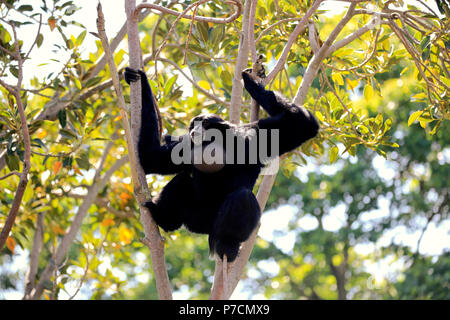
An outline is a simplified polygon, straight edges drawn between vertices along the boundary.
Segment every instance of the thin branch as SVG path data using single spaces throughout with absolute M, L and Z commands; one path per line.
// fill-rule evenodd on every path
M 12 94 L 14 94 L 15 88 L 12 86 L 8 84 L 2 80 L 0 78 L 0 85 L 4 87 L 6 90 Z
M 251 0 L 251 7 L 249 17 L 248 37 L 249 41 L 250 50 L 252 63 L 256 63 L 257 59 L 258 59 L 255 40 L 255 30 L 254 32 L 255 27 L 255 23 L 256 9 L 258 4 L 258 0 Z
M 30 54 L 37 42 L 39 38 L 41 28 L 42 24 L 42 14 L 40 14 L 38 29 L 36 35 L 36 36 L 32 44 L 24 58 L 24 60 L 27 60 Z
M 82 285 L 86 279 L 89 268 L 90 263 L 89 258 L 88 249 L 82 248 L 82 250 L 85 256 L 86 260 L 86 265 L 84 270 L 83 275 L 78 285 L 76 291 L 67 299 L 69 300 L 73 300 L 77 294 L 78 294 L 81 289 Z M 103 241 L 103 239 L 100 244 L 101 247 L 101 245 Z
M 11 172 L 10 172 L 7 174 L 1 177 L 0 176 L 0 180 L 3 180 L 13 175 L 15 175 L 19 177 L 21 176 L 21 173 L 17 171 L 13 171 Z
M 17 60 L 17 58 L 16 54 L 7 49 L 0 45 L 0 51 L 2 51 L 7 54 L 10 55 L 13 59 Z
M 30 253 L 30 257 L 29 268 L 27 272 L 25 284 L 25 293 L 23 299 L 29 299 L 31 293 L 35 286 L 36 278 L 38 270 L 39 260 L 40 254 L 42 249 L 43 241 L 44 228 L 45 212 L 37 212 L 35 231 L 32 246 Z
M 194 18 L 195 15 L 199 6 L 199 4 L 195 6 L 193 12 L 193 17 L 191 21 L 189 30 L 186 42 L 185 41 L 185 46 L 184 55 L 183 64 L 187 64 L 187 57 L 188 47 L 193 28 L 194 22 L 195 21 Z
M 264 36 L 275 27 L 281 24 L 282 24 L 293 21 L 300 21 L 304 18 L 296 17 L 294 18 L 288 18 L 280 20 L 275 23 L 274 23 L 266 28 L 262 31 L 260 33 L 256 39 L 255 42 L 258 43 L 262 38 Z
M 173 15 L 179 17 L 179 18 L 192 19 L 192 17 L 195 21 L 202 22 L 211 22 L 217 24 L 225 24 L 231 22 L 235 20 L 240 16 L 242 9 L 242 3 L 238 0 L 230 0 L 224 2 L 232 5 L 236 7 L 235 12 L 227 18 L 218 18 L 198 16 L 194 15 L 195 16 L 187 15 L 185 11 L 181 13 L 177 11 L 169 9 L 165 7 L 153 4 L 147 3 L 143 3 L 137 6 L 133 14 L 132 18 L 135 19 L 136 15 L 144 8 L 149 8 L 160 11 L 160 12 Z M 190 7 L 197 4 L 190 4 Z M 202 0 L 201 0 L 201 3 L 207 2 Z
M 111 51 L 114 52 L 127 33 L 127 22 L 125 21 L 122 26 L 121 28 L 116 35 L 110 42 Z M 92 78 L 98 75 L 99 72 L 105 68 L 107 61 L 106 57 L 104 54 L 95 67 L 90 73 L 89 71 L 89 77 L 88 75 L 87 80 Z M 146 17 L 153 11 L 150 10 L 145 10 L 140 13 L 138 20 L 141 21 Z M 112 85 L 112 81 L 109 85 L 110 86 Z
M 232 89 L 230 101 L 229 117 L 231 122 L 237 124 L 240 122 L 241 101 L 243 90 L 243 85 L 241 81 L 242 77 L 241 74 L 247 65 L 248 61 L 249 51 L 249 18 L 251 6 L 251 1 L 246 1 L 244 8 L 242 22 L 242 29 L 240 32 L 240 40 L 239 44 L 238 55 L 236 59 L 235 68 L 232 84 Z

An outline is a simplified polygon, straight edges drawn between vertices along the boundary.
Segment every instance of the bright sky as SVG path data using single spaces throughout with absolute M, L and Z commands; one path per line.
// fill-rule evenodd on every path
M 295 238 L 294 231 L 281 237 L 274 235 L 278 231 L 285 231 L 296 210 L 293 206 L 285 205 L 275 210 L 267 211 L 262 218 L 262 224 L 259 234 L 264 240 L 273 241 L 283 251 L 288 252 L 292 250 Z M 25 65 L 25 86 L 33 75 L 41 79 L 51 72 L 59 69 L 58 65 L 51 65 L 37 66 L 42 63 L 48 62 L 49 58 L 57 58 L 63 62 L 66 58 L 53 52 L 53 43 L 62 43 L 61 37 L 57 31 L 50 32 L 49 27 L 45 25 L 43 32 L 45 40 L 42 47 L 35 50 L 31 61 L 27 61 Z M 438 255 L 445 249 L 450 249 L 450 221 L 446 221 L 438 227 L 432 222 L 422 240 L 420 252 L 432 255 Z M 390 244 L 392 239 L 397 243 L 402 243 L 410 246 L 415 249 L 420 232 L 407 233 L 405 227 L 400 226 L 392 230 L 376 243 L 375 247 L 371 245 L 356 245 L 355 250 L 362 254 L 366 254 L 376 249 Z M 106 22 L 106 30 L 109 40 L 114 37 L 125 21 L 124 0 L 102 0 L 102 4 Z M 89 32 L 96 32 L 96 11 L 97 1 L 87 0 L 75 0 L 74 4 L 82 8 L 70 18 L 83 24 Z M 342 227 L 345 216 L 344 206 L 337 206 L 324 218 L 324 229 L 331 231 L 335 231 Z M 380 279 L 388 273 L 393 271 L 394 267 L 387 261 L 381 261 L 376 264 L 367 266 L 367 270 L 373 274 L 376 279 Z M 364 215 L 366 222 L 384 217 L 389 214 L 388 201 L 380 199 L 378 209 Z M 374 160 L 374 164 L 382 177 L 388 179 L 393 170 L 382 157 L 377 156 Z M 9 267 L 14 270 L 26 268 L 28 259 L 26 252 L 19 250 L 15 260 Z M 18 35 L 26 43 L 31 43 L 34 39 L 36 32 L 35 26 L 23 28 Z M 263 299 L 265 296 L 255 295 L 251 296 L 243 288 L 241 283 L 231 298 L 238 299 Z M 317 227 L 317 220 L 311 216 L 304 216 L 299 220 L 299 224 L 303 230 L 311 230 Z M 88 33 L 85 40 L 84 49 L 86 56 L 91 51 L 95 50 L 95 37 Z M 336 1 L 326 1 L 323 8 L 332 9 L 333 14 L 338 13 L 338 9 L 343 8 L 343 3 Z M 8 291 L 0 295 L 0 298 L 13 299 L 21 299 L 23 291 L 17 292 Z M 261 267 L 276 274 L 277 266 L 274 261 L 262 262 Z M 307 173 L 315 168 L 311 164 L 298 169 L 300 178 L 304 179 Z M 174 298 L 181 299 L 188 297 L 188 290 L 186 288 L 174 293 Z M 331 174 L 337 170 L 337 165 L 332 166 L 325 166 L 321 169 L 324 173 Z M 76 36 L 84 30 L 76 27 L 70 27 L 69 32 Z M 111 266 L 106 260 L 100 267 L 100 272 Z M 435 1 L 424 1 L 434 9 L 436 9 Z M 119 270 L 113 271 L 117 276 L 126 277 Z M 29 0 L 22 2 L 36 5 L 36 1 Z M 81 291 L 77 298 L 86 298 Z M 145 274 L 139 280 L 143 281 L 149 276 Z M 249 275 L 255 274 L 255 270 L 249 269 Z

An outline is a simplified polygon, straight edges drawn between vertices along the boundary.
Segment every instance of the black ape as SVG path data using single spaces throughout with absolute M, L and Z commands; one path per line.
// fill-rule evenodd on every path
M 242 75 L 246 89 L 250 94 L 268 113 L 269 117 L 247 125 L 236 126 L 214 115 L 201 115 L 192 119 L 189 129 L 191 136 L 183 137 L 165 136 L 163 145 L 159 137 L 157 116 L 150 86 L 144 72 L 126 68 L 124 79 L 128 82 L 141 80 L 142 90 L 142 122 L 138 146 L 138 151 L 140 162 L 146 174 L 154 173 L 161 174 L 177 174 L 165 187 L 157 197 L 145 204 L 149 208 L 155 222 L 166 231 L 174 231 L 183 225 L 192 232 L 208 234 L 211 253 L 216 252 L 221 258 L 225 254 L 230 262 L 234 260 L 238 254 L 240 244 L 248 238 L 257 225 L 261 214 L 259 205 L 252 191 L 258 176 L 265 163 L 259 159 L 255 162 L 250 161 L 250 144 L 255 135 L 248 132 L 277 129 L 279 134 L 279 148 L 277 156 L 292 150 L 317 134 L 319 127 L 314 117 L 305 109 L 290 102 L 271 91 L 265 90 L 263 86 L 256 81 L 250 71 L 243 72 Z M 199 123 L 203 130 L 215 129 L 224 135 L 231 132 L 233 138 L 244 140 L 244 150 L 233 147 L 234 155 L 227 159 L 224 165 L 210 171 L 186 161 L 181 163 L 173 160 L 174 151 L 184 143 L 188 144 L 188 152 L 199 144 L 195 140 Z M 245 163 L 240 164 L 236 160 L 239 156 L 239 152 L 244 152 Z M 211 143 L 201 136 L 200 145 L 203 149 Z M 226 152 L 230 151 L 225 143 L 218 142 Z M 272 150 L 270 144 L 268 149 Z

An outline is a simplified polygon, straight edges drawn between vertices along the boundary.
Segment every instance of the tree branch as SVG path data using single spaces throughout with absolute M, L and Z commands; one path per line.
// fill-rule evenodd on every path
M 199 22 L 210 22 L 220 24 L 225 24 L 231 22 L 235 20 L 240 16 L 242 9 L 242 3 L 238 0 L 230 0 L 224 2 L 232 5 L 236 7 L 235 12 L 227 18 L 218 18 L 198 16 L 194 15 L 194 16 L 184 13 L 180 16 L 180 12 L 166 8 L 166 7 L 148 3 L 143 3 L 137 6 L 133 14 L 132 18 L 135 19 L 136 15 L 144 8 L 149 8 L 160 11 L 160 12 L 173 15 L 182 18 L 189 19 L 193 19 Z
M 37 212 L 35 231 L 32 246 L 30 254 L 30 259 L 29 268 L 26 276 L 25 287 L 25 293 L 23 299 L 29 299 L 31 293 L 35 286 L 35 283 L 38 270 L 39 260 L 40 254 L 42 249 L 43 241 L 44 228 L 45 212 Z
M 140 210 L 140 220 L 144 228 L 146 242 L 143 242 L 149 247 L 150 251 L 155 280 L 159 298 L 165 300 L 172 299 L 172 294 L 164 257 L 164 242 L 159 232 L 158 228 L 153 220 L 149 211 L 143 204 L 150 196 L 144 171 L 137 160 L 137 144 L 141 123 L 141 89 L 140 82 L 133 82 L 130 86 L 131 124 L 132 131 L 126 129 L 126 138 L 131 162 L 133 186 L 136 199 L 138 201 Z M 127 16 L 128 43 L 131 68 L 138 69 L 141 63 L 141 51 L 138 30 L 138 23 L 133 12 L 139 12 L 135 10 L 136 0 L 125 0 L 125 9 Z M 109 62 L 111 73 L 113 77 L 121 109 L 125 108 L 124 98 L 121 92 L 113 59 L 112 54 L 109 54 Z M 106 39 L 106 35 L 103 30 L 103 38 L 102 42 L 105 48 L 105 52 L 109 51 Z M 124 127 L 128 127 L 128 117 L 123 117 L 122 122 Z M 102 17 L 101 8 L 99 4 L 99 21 Z M 100 33 L 101 26 L 98 22 L 98 28 Z
M 229 116 L 232 123 L 238 124 L 240 120 L 241 102 L 243 90 L 243 85 L 241 81 L 242 77 L 241 74 L 247 65 L 248 61 L 249 51 L 249 18 L 251 6 L 251 0 L 245 2 L 242 21 L 242 29 L 240 33 L 240 40 L 239 44 L 238 55 L 236 59 L 235 68 L 235 72 L 233 78 L 232 90 L 231 94 Z

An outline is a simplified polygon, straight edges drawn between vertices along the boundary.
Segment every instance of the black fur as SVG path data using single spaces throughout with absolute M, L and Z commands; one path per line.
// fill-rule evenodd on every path
M 140 78 L 142 87 L 142 122 L 138 146 L 138 151 L 140 162 L 146 174 L 152 173 L 161 174 L 176 174 L 155 199 L 146 203 L 156 223 L 166 231 L 174 231 L 183 225 L 190 231 L 209 235 L 209 242 L 211 253 L 215 252 L 221 257 L 226 254 L 229 262 L 234 261 L 239 251 L 240 244 L 246 240 L 257 226 L 261 214 L 259 205 L 252 191 L 258 176 L 264 164 L 259 161 L 253 164 L 248 163 L 248 154 L 244 164 L 227 164 L 219 172 L 205 173 L 190 164 L 174 164 L 171 159 L 171 151 L 178 143 L 193 143 L 188 139 L 175 139 L 166 135 L 162 145 L 159 138 L 157 113 L 154 106 L 152 92 L 144 72 L 126 68 L 125 77 L 127 84 Z M 245 71 L 242 75 L 246 89 L 250 94 L 268 113 L 269 117 L 247 125 L 236 126 L 214 115 L 201 115 L 191 120 L 190 130 L 192 130 L 194 121 L 201 121 L 204 128 L 215 128 L 223 132 L 227 129 L 231 129 L 236 137 L 245 139 L 247 149 L 250 138 L 246 136 L 250 129 L 279 129 L 280 140 L 279 155 L 294 149 L 317 134 L 319 127 L 317 121 L 307 110 L 292 103 L 275 93 L 267 90 L 254 79 L 250 71 Z

